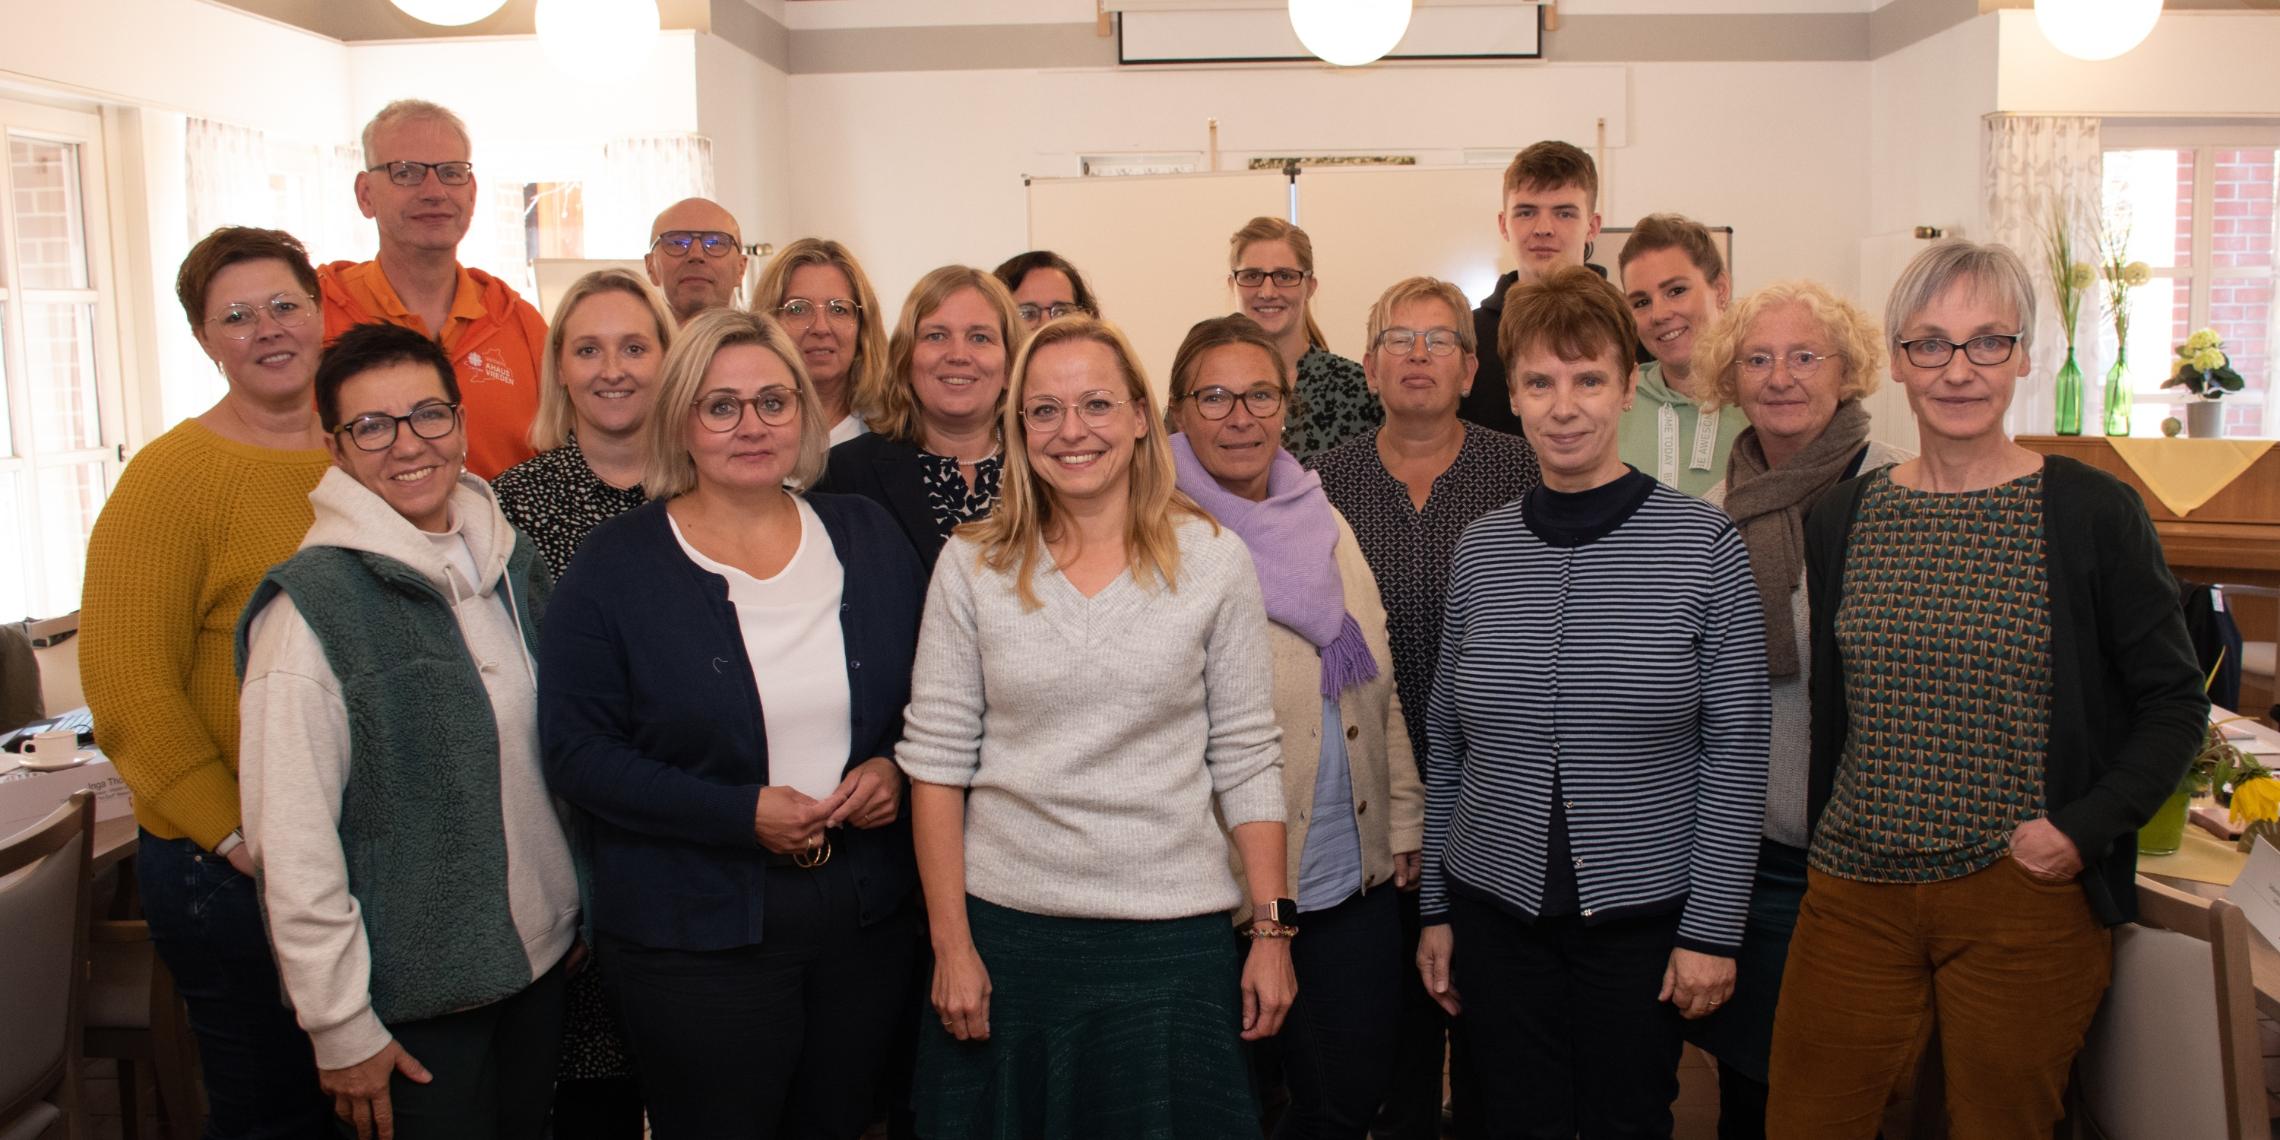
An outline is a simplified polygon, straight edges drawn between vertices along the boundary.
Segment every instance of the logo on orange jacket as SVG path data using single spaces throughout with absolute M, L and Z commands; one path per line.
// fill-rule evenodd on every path
M 471 378 L 503 382 L 511 385 L 518 382 L 507 362 L 498 355 L 487 357 L 479 351 L 470 351 L 464 358 L 465 365 L 477 374 Z

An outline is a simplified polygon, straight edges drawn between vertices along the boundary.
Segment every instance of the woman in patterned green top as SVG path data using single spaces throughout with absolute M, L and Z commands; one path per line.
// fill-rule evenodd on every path
M 1968 1137 L 2047 1137 L 2059 1116 L 2069 1068 L 2111 975 L 2109 927 L 2134 915 L 2134 832 L 2174 789 L 2206 723 L 2198 671 L 2158 540 L 2136 494 L 2105 472 L 2018 446 L 2003 425 L 2016 383 L 2027 374 L 2036 304 L 2025 266 L 2007 247 L 1954 241 L 1929 248 L 1905 270 L 1886 309 L 1893 372 L 1919 422 L 1921 457 L 1837 485 L 1809 513 L 1805 535 L 1813 715 L 1808 884 L 1785 973 L 1771 1054 L 1769 1136 L 1823 1138 L 1874 1135 L 1889 1092 L 1910 1069 L 1928 1018 L 1941 1036 L 1953 1132 Z
M 1277 343 L 1296 394 L 1283 431 L 1283 447 L 1301 460 L 1375 428 L 1382 422 L 1383 409 L 1369 392 L 1361 364 L 1328 351 L 1327 340 L 1309 308 L 1316 287 L 1312 243 L 1305 231 L 1279 218 L 1255 217 L 1230 238 L 1230 280 L 1240 313 L 1261 326 Z

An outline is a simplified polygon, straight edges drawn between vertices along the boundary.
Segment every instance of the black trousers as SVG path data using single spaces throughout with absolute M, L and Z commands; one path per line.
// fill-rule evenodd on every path
M 1657 998 L 1679 923 L 1677 913 L 1621 919 L 1589 927 L 1576 916 L 1526 921 L 1478 899 L 1454 895 L 1449 912 L 1454 942 L 1453 980 L 1463 1000 L 1465 1030 L 1487 1136 L 1533 1140 L 1628 1140 L 1671 1137 L 1681 1043 L 1677 1011 Z
M 1385 1062 L 1394 1050 L 1401 1003 L 1402 943 L 1397 894 L 1390 886 L 1355 896 L 1333 908 L 1299 915 L 1300 934 L 1291 945 L 1299 992 L 1278 1035 L 1284 1079 L 1291 1098 L 1274 1131 L 1275 1140 L 1358 1140 L 1366 1135 L 1394 1075 Z
M 388 1026 L 398 1044 L 432 1074 L 430 1083 L 420 1085 L 397 1073 L 389 1083 L 395 1133 L 399 1140 L 538 1140 L 545 1135 L 564 1018 L 566 966 L 561 962 L 515 996 L 469 1010 Z
M 1449 1018 L 1426 990 L 1414 962 L 1420 933 L 1418 894 L 1400 893 L 1397 903 L 1402 933 L 1400 995 L 1391 1081 L 1382 1110 L 1370 1135 L 1380 1140 L 1440 1140 L 1444 1079 L 1446 1073 L 1456 1136 L 1461 1140 L 1480 1140 L 1483 1133 L 1462 1024 Z
M 836 861 L 812 870 L 786 866 L 768 871 L 765 937 L 757 946 L 701 952 L 647 948 L 606 936 L 600 939 L 603 976 L 635 1060 L 653 1136 L 660 1140 L 783 1138 L 791 1140 L 851 1140 L 867 1127 L 898 1020 L 909 1016 L 908 991 L 920 942 L 915 907 L 906 905 L 889 918 L 862 926 L 849 865 Z

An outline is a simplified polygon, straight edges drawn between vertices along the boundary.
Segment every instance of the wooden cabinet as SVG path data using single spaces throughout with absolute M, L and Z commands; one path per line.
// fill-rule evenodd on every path
M 2180 518 L 2161 504 L 2103 437 L 2021 436 L 2020 444 L 2046 455 L 2063 455 L 2112 473 L 2139 492 L 2161 538 L 2167 562 L 2179 577 L 2199 582 L 2280 587 L 2280 446 L 2267 451 L 2255 464 L 2187 518 Z

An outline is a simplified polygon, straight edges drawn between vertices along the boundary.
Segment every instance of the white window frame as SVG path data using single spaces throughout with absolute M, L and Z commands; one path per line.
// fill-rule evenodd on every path
M 2276 241 L 2274 264 L 2261 267 L 2216 267 L 2214 244 L 2216 150 L 2251 148 L 2280 150 L 2280 121 L 2256 121 L 2221 124 L 2184 124 L 2161 121 L 2107 121 L 2101 130 L 2101 151 L 2163 149 L 2193 151 L 2194 164 L 2190 262 L 2185 271 L 2190 277 L 2188 326 L 2192 329 L 2210 328 L 2213 281 L 2272 280 L 2275 285 L 2266 334 L 2267 370 L 2262 389 L 2252 397 L 2261 403 L 2262 421 L 2260 436 L 2280 435 L 2280 241 Z M 2176 396 L 2133 393 L 2133 408 L 2148 411 L 2166 408 L 2176 401 Z M 2154 277 L 2175 279 L 2179 272 L 2173 267 L 2153 268 Z M 2275 212 L 2275 224 L 2280 226 L 2280 209 Z
M 13 475 L 19 532 L 5 537 L 13 549 L 0 554 L 19 561 L 28 604 L 36 609 L 75 610 L 76 598 L 55 597 L 46 570 L 46 553 L 41 547 L 39 473 L 102 461 L 104 495 L 114 486 L 123 463 L 126 432 L 125 399 L 120 363 L 119 295 L 113 275 L 113 250 L 103 122 L 98 113 L 0 99 L 0 138 L 23 137 L 77 146 L 81 206 L 89 287 L 79 290 L 25 289 L 15 260 L 19 244 L 13 208 L 13 172 L 0 160 L 0 305 L 6 313 L 0 324 L 10 440 L 9 454 L 0 460 L 0 471 Z M 43 451 L 31 425 L 25 308 L 27 293 L 38 293 L 43 301 L 91 303 L 96 311 L 91 331 L 99 434 L 97 447 Z M 37 612 L 27 615 L 0 614 L 0 619 L 59 616 Z

